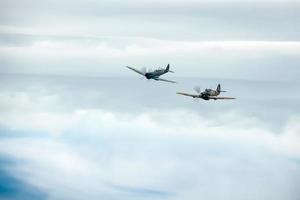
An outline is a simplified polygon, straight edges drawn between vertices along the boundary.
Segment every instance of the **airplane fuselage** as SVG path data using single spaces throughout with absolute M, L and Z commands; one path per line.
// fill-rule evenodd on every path
M 203 96 L 217 96 L 221 93 L 220 92 L 215 90 L 209 89 L 205 89 L 205 91 L 200 94 Z
M 126 67 L 133 71 L 147 78 L 148 79 L 153 79 L 157 81 L 163 81 L 172 83 L 176 83 L 175 81 L 164 79 L 159 77 L 162 75 L 169 72 L 174 73 L 174 72 L 170 70 L 170 66 L 169 63 L 165 69 L 158 69 L 154 71 L 149 72 L 145 72 L 145 70 L 141 71 L 131 67 L 128 66 Z
M 197 96 L 192 97 L 195 98 L 200 98 L 205 100 L 209 100 L 209 97 L 210 95 L 206 93 L 203 92 L 201 93 Z
M 151 79 L 160 78 L 158 77 L 164 74 L 168 72 L 167 71 L 163 69 L 159 70 L 161 69 L 157 70 L 156 70 L 152 72 L 147 72 L 145 75 L 145 76 L 147 79 Z
M 220 92 L 210 89 L 206 89 L 205 91 L 200 93 L 198 97 L 199 98 L 201 98 L 205 100 L 210 100 L 210 97 L 213 96 L 217 96 L 221 93 Z

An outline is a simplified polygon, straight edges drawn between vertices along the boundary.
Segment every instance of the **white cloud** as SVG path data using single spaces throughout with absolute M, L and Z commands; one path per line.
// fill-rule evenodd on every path
M 222 41 L 200 42 L 189 42 L 169 41 L 140 38 L 124 38 L 106 38 L 100 39 L 67 41 L 51 40 L 42 40 L 34 42 L 29 45 L 19 46 L 4 46 L 0 47 L 0 51 L 3 56 L 1 60 L 6 63 L 1 71 L 7 73 L 25 73 L 79 75 L 91 75 L 108 76 L 112 75 L 116 76 L 125 74 L 121 69 L 126 65 L 131 65 L 137 67 L 146 65 L 149 67 L 160 65 L 164 65 L 170 61 L 180 76 L 192 76 L 196 74 L 209 77 L 238 78 L 276 80 L 290 80 L 296 78 L 299 69 L 295 67 L 299 61 L 298 57 L 300 50 L 300 43 L 296 41 L 284 42 L 252 41 Z M 283 66 L 282 62 L 287 59 L 291 61 Z M 260 70 L 263 65 L 265 70 Z M 276 67 L 278 70 L 271 70 Z
M 256 116 L 257 112 L 250 105 L 246 114 L 240 110 L 245 103 L 236 102 L 237 107 L 231 107 L 226 104 L 198 104 L 197 110 L 172 106 L 155 108 L 144 106 L 154 102 L 144 102 L 142 110 L 133 112 L 136 103 L 142 101 L 144 96 L 149 96 L 148 91 L 121 112 L 109 108 L 116 106 L 122 107 L 129 104 L 121 104 L 126 91 L 114 96 L 118 100 L 108 99 L 109 106 L 99 98 L 106 86 L 88 91 L 91 85 L 71 81 L 72 87 L 50 89 L 52 82 L 45 86 L 38 86 L 39 81 L 32 83 L 29 89 L 17 78 L 13 81 L 1 80 L 0 107 L 0 155 L 17 162 L 5 169 L 11 174 L 45 191 L 50 199 L 175 199 L 233 199 L 294 199 L 298 198 L 300 146 L 300 117 L 296 110 L 280 114 L 287 116 L 282 129 L 275 131 L 267 126 L 265 121 Z M 131 0 L 119 2 L 115 1 L 39 1 L 1 1 L 0 26 L 0 72 L 9 73 L 115 76 L 135 75 L 129 71 L 121 70 L 125 65 L 153 67 L 162 66 L 170 62 L 177 76 L 190 76 L 269 80 L 277 81 L 297 79 L 300 51 L 298 17 L 299 0 L 234 1 L 230 0 L 196 1 L 143 1 Z M 288 108 L 285 94 L 260 111 L 267 113 L 273 104 L 281 106 L 280 110 L 272 109 L 272 114 Z M 264 87 L 257 92 L 254 84 L 248 95 L 260 95 L 256 109 L 266 106 L 259 99 L 265 97 Z M 123 88 L 112 85 L 113 92 Z M 100 101 L 96 106 L 90 106 L 92 101 Z M 295 100 L 294 91 L 290 89 L 282 91 L 292 93 Z M 155 95 L 162 95 L 161 90 L 156 90 Z
M 299 116 L 292 116 L 281 133 L 274 133 L 264 126 L 264 122 L 254 117 L 245 116 L 237 110 L 228 112 L 220 111 L 214 118 L 190 110 L 175 108 L 171 109 L 151 110 L 134 114 L 130 112 L 117 112 L 102 108 L 92 109 L 66 105 L 64 99 L 60 96 L 48 93 L 33 93 L 28 92 L 1 92 L 1 106 L 6 109 L 0 115 L 0 124 L 3 129 L 18 130 L 19 137 L 9 137 L 0 139 L 0 153 L 14 160 L 23 161 L 8 170 L 17 177 L 44 190 L 49 195 L 49 199 L 79 199 L 86 198 L 91 199 L 108 198 L 117 199 L 121 197 L 125 199 L 162 198 L 159 194 L 166 194 L 169 199 L 198 199 L 200 191 L 204 197 L 211 199 L 218 199 L 218 195 L 234 199 L 239 199 L 246 195 L 252 195 L 254 199 L 267 198 L 280 199 L 292 190 L 292 198 L 295 192 L 290 188 L 290 184 L 297 184 L 294 178 L 299 169 L 291 159 L 299 159 L 300 155 L 299 142 Z M 157 195 L 143 194 L 143 191 L 159 191 Z M 256 191 L 257 180 L 263 190 Z M 33 131 L 39 134 L 29 136 Z M 277 197 L 273 191 L 275 187 L 277 191 Z M 280 182 L 289 184 L 276 184 Z M 263 174 L 262 178 L 257 178 Z
M 151 110 L 146 113 L 133 114 L 129 113 L 114 112 L 103 109 L 84 109 L 80 108 L 66 109 L 67 105 L 64 105 L 59 96 L 47 95 L 33 95 L 29 93 L 1 93 L 1 105 L 6 107 L 9 112 L 2 112 L 1 116 L 0 124 L 8 128 L 27 132 L 40 131 L 56 135 L 70 134 L 74 133 L 87 135 L 91 134 L 95 136 L 99 134 L 111 137 L 120 135 L 120 129 L 125 134 L 137 136 L 142 133 L 145 137 L 172 137 L 179 138 L 184 137 L 191 138 L 206 138 L 239 143 L 247 145 L 264 146 L 268 148 L 288 155 L 300 157 L 300 148 L 298 146 L 300 139 L 298 134 L 299 130 L 298 124 L 300 120 L 298 116 L 293 117 L 288 121 L 284 130 L 279 134 L 274 134 L 263 125 L 265 123 L 254 117 L 247 117 L 242 115 L 238 110 L 224 113 L 219 113 L 218 116 L 208 118 L 192 111 L 183 109 L 176 109 L 159 111 Z
M 162 191 L 176 195 L 170 199 L 180 199 L 184 198 L 197 199 L 198 191 L 202 191 L 204 196 L 213 199 L 217 199 L 213 194 L 214 187 L 218 188 L 216 194 L 238 199 L 250 190 L 256 198 L 273 197 L 269 188 L 277 188 L 278 193 L 285 196 L 289 185 L 284 185 L 279 189 L 275 182 L 280 181 L 292 183 L 291 174 L 297 171 L 298 167 L 286 161 L 285 157 L 298 159 L 300 155 L 298 130 L 299 118 L 293 119 L 284 132 L 277 135 L 261 128 L 254 122 L 250 122 L 238 114 L 234 114 L 236 123 L 248 125 L 241 127 L 237 126 L 230 120 L 219 126 L 190 111 L 160 111 L 136 116 L 100 110 L 81 110 L 70 114 L 67 119 L 79 118 L 78 122 L 71 124 L 65 123 L 63 131 L 67 131 L 59 137 L 40 139 L 35 138 L 21 139 L 1 139 L 0 146 L 0 153 L 16 160 L 24 160 L 17 167 L 9 169 L 23 180 L 41 188 L 48 193 L 50 199 L 65 198 L 83 198 L 96 199 L 103 196 L 111 196 L 117 199 L 121 196 L 129 200 L 132 193 L 111 188 L 110 185 L 117 185 L 135 188 L 145 188 Z M 263 190 L 259 192 L 252 190 L 257 178 L 262 173 L 266 173 L 260 182 Z M 50 125 L 55 126 L 49 119 L 43 119 L 48 125 L 42 127 L 46 130 L 51 131 Z M 74 133 L 79 134 L 79 142 L 71 142 Z M 16 125 L 25 132 L 31 132 L 30 128 Z M 227 188 L 228 193 L 222 190 L 217 186 L 212 186 L 217 183 L 222 188 Z M 240 192 L 236 193 L 227 187 L 238 188 Z M 88 138 L 94 138 L 95 143 L 85 142 Z M 286 174 L 282 181 L 276 174 Z M 277 166 L 273 170 L 268 169 L 273 163 Z M 186 120 L 179 120 L 178 116 L 185 116 Z M 246 190 L 242 185 L 244 184 L 251 186 Z M 203 190 L 203 184 L 207 184 L 207 190 Z M 51 115 L 59 118 L 56 113 Z M 30 117 L 25 122 L 30 123 Z M 230 182 L 230 186 L 225 186 Z M 77 191 L 75 195 L 72 191 Z

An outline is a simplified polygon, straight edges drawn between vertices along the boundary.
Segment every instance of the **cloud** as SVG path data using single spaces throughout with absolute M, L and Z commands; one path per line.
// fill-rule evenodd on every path
M 292 190 L 291 194 L 295 196 L 295 191 L 287 185 L 277 185 L 278 181 L 297 185 L 295 174 L 299 169 L 298 165 L 285 158 L 299 159 L 299 136 L 293 131 L 298 129 L 291 124 L 286 128 L 290 131 L 278 136 L 256 127 L 245 130 L 245 127 L 237 128 L 232 124 L 217 127 L 212 124 L 202 125 L 208 123 L 194 114 L 184 115 L 185 117 L 193 120 L 181 121 L 186 128 L 182 128 L 182 124 L 175 125 L 174 115 L 179 115 L 178 111 L 165 114 L 158 113 L 136 117 L 129 117 L 129 119 L 119 114 L 110 114 L 99 111 L 86 111 L 84 119 L 73 125 L 74 130 L 66 129 L 66 133 L 58 139 L 44 138 L 1 139 L 0 152 L 14 160 L 21 160 L 22 162 L 8 170 L 22 180 L 40 188 L 49 195 L 49 199 L 66 198 L 81 198 L 86 197 L 93 199 L 109 197 L 116 200 L 121 196 L 126 199 L 139 198 L 161 198 L 180 199 L 184 198 L 197 199 L 199 190 L 207 198 L 216 199 L 213 193 L 226 196 L 238 199 L 245 194 L 253 194 L 255 198 L 268 197 L 273 197 L 271 189 L 277 188 L 277 194 L 281 197 L 286 197 L 286 191 Z M 265 178 L 261 178 L 259 187 L 264 189 L 257 191 L 252 189 L 257 183 L 256 177 L 263 173 Z M 169 117 L 170 121 L 163 124 L 155 117 Z M 242 191 L 235 192 L 231 188 L 237 188 Z M 110 185 L 120 185 L 121 189 Z M 285 174 L 283 178 L 277 174 Z M 23 129 L 24 133 L 31 130 Z M 242 185 L 248 185 L 247 189 Z M 221 188 L 227 188 L 227 192 Z M 170 193 L 174 195 L 166 195 Z
M 238 78 L 256 79 L 277 80 L 288 80 L 295 79 L 298 74 L 297 62 L 299 63 L 298 55 L 300 51 L 300 44 L 296 41 L 285 42 L 257 41 L 230 41 L 190 42 L 170 41 L 140 38 L 83 38 L 66 41 L 55 39 L 50 37 L 31 42 L 25 45 L 4 45 L 0 47 L 0 51 L 3 56 L 1 60 L 4 64 L 1 71 L 5 73 L 59 74 L 68 75 L 79 75 L 124 76 L 125 73 L 120 71 L 121 66 L 130 65 L 137 67 L 140 66 L 151 66 L 164 65 L 169 62 L 181 76 L 192 76 L 196 72 L 202 76 L 213 77 Z M 262 64 L 266 70 L 261 71 Z M 271 70 L 276 67 L 278 70 Z M 289 62 L 285 63 L 287 59 Z
M 247 145 L 265 146 L 273 150 L 293 156 L 300 156 L 300 149 L 297 147 L 300 139 L 298 133 L 300 127 L 297 125 L 299 121 L 299 115 L 291 116 L 287 122 L 282 133 L 276 135 L 266 129 L 263 122 L 254 117 L 247 117 L 237 110 L 229 111 L 210 117 L 185 109 L 163 109 L 163 112 L 159 110 L 151 110 L 144 113 L 131 114 L 130 112 L 119 112 L 107 110 L 105 108 L 91 109 L 74 108 L 70 109 L 63 109 L 66 108 L 61 97 L 47 94 L 43 95 L 33 95 L 29 93 L 1 93 L 1 105 L 6 108 L 9 112 L 2 112 L 2 116 L 0 122 L 1 126 L 14 130 L 22 130 L 26 132 L 41 131 L 50 134 L 58 135 L 83 133 L 94 136 L 100 133 L 108 137 L 119 136 L 123 137 L 118 130 L 123 130 L 127 135 L 139 136 L 141 129 L 145 137 L 171 137 L 179 138 L 183 137 L 194 138 L 208 138 L 226 141 L 233 141 Z M 180 118 L 185 115 L 185 119 Z
M 245 1 L 241 2 L 235 1 L 166 1 L 162 2 L 132 1 L 124 1 L 116 3 L 109 1 L 53 1 L 46 3 L 41 3 L 30 0 L 25 2 L 13 1 L 5 1 L 1 2 L 1 32 L 12 33 L 19 33 L 63 35 L 83 35 L 106 36 L 130 36 L 149 37 L 168 40 L 270 40 L 299 40 L 298 32 L 299 28 L 297 21 L 299 17 L 299 0 L 284 1 L 280 0 L 252 1 Z
M 164 191 L 162 191 L 150 189 L 145 188 L 131 187 L 126 187 L 118 185 L 112 185 L 112 189 L 113 188 L 117 190 L 122 191 L 129 193 L 131 193 L 137 195 L 143 196 L 164 197 L 172 196 L 174 194 Z
M 1 75 L 0 110 L 0 154 L 13 163 L 9 167 L 0 160 L 0 177 L 17 185 L 10 193 L 22 192 L 32 197 L 52 199 L 173 199 L 255 199 L 294 199 L 298 197 L 300 149 L 299 145 L 300 119 L 297 92 L 299 56 L 299 0 L 274 0 L 238 2 L 230 0 L 198 1 L 157 1 L 151 2 L 130 0 L 119 2 L 105 1 L 47 1 L 39 2 L 30 0 L 21 1 L 0 1 L 0 73 L 43 74 L 44 76 Z M 200 78 L 221 77 L 216 80 L 225 84 L 238 99 L 233 102 L 202 102 L 193 105 L 189 99 L 175 97 L 175 92 L 179 89 L 184 91 L 196 84 L 206 87 L 217 84 L 215 79 L 209 81 Z M 147 83 L 123 77 L 136 75 L 125 69 L 125 65 L 153 67 L 165 66 L 169 62 L 178 76 L 197 77 L 184 79 L 180 85 L 161 84 L 156 82 Z M 120 76 L 114 79 L 100 79 L 99 76 Z M 260 82 L 229 80 L 225 79 L 260 80 Z M 0 190 L 6 186 L 0 179 Z M 50 74 L 67 75 L 63 76 L 45 76 Z
M 39 84 L 31 80 L 29 86 L 13 84 L 0 93 L 1 105 L 0 123 L 1 131 L 17 132 L 18 136 L 6 137 L 0 136 L 0 153 L 17 163 L 4 170 L 21 181 L 30 184 L 46 194 L 48 199 L 121 199 L 199 199 L 199 194 L 208 199 L 219 199 L 220 196 L 233 199 L 240 199 L 245 196 L 250 196 L 254 199 L 268 198 L 277 199 L 294 199 L 298 190 L 292 186 L 298 184 L 299 166 L 297 162 L 300 156 L 299 141 L 299 115 L 295 112 L 289 114 L 283 128 L 275 132 L 268 128 L 263 120 L 254 115 L 248 115 L 237 108 L 228 110 L 216 106 L 221 104 L 207 104 L 211 113 L 207 113 L 203 104 L 199 103 L 194 108 L 166 107 L 147 107 L 147 100 L 142 104 L 145 108 L 132 112 L 130 108 L 118 111 L 101 104 L 93 107 L 83 98 L 90 95 L 88 90 L 96 91 L 101 89 L 103 97 L 110 94 L 101 87 L 90 88 L 84 85 L 85 90 L 80 89 L 81 82 L 68 80 L 76 90 L 68 86 L 46 81 Z M 126 100 L 126 96 L 122 95 L 123 100 L 135 105 L 135 101 Z M 104 101 L 96 96 L 92 96 L 92 101 Z M 69 99 L 77 99 L 81 97 L 79 104 Z M 197 112 L 196 108 L 201 108 L 202 112 Z M 118 105 L 111 102 L 112 106 Z
M 189 76 L 196 74 L 201 74 L 207 78 L 215 77 L 247 79 L 272 80 L 292 80 L 298 77 L 299 53 L 299 28 L 297 19 L 299 18 L 299 1 L 271 1 L 255 2 L 217 1 L 212 2 L 204 1 L 173 1 L 150 3 L 143 1 L 125 1 L 116 5 L 110 1 L 71 1 L 52 1 L 47 4 L 29 0 L 22 3 L 15 1 L 3 2 L 0 26 L 0 40 L 1 66 L 0 73 L 11 73 L 80 75 L 123 76 L 119 67 L 128 65 L 139 66 L 163 66 L 170 63 L 179 69 L 180 75 Z
M 7 172 L 7 168 L 11 167 L 13 164 L 6 158 L 1 158 L 0 161 L 0 197 L 4 199 L 46 199 L 46 194 L 37 188 L 25 182 L 23 182 L 18 179 L 11 174 Z

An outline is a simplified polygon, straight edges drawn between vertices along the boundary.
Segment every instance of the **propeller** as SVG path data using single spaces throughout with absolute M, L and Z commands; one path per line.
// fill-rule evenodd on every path
M 199 95 L 201 93 L 201 89 L 200 86 L 195 86 L 194 89 Z
M 140 71 L 145 75 L 143 76 L 139 79 L 144 80 L 148 82 L 151 80 L 147 79 L 146 75 L 145 77 L 146 73 L 150 72 L 149 71 L 149 69 L 145 67 L 142 67 Z
M 141 68 L 141 72 L 144 74 L 145 74 L 149 71 L 148 70 L 146 67 L 142 67 L 144 68 Z

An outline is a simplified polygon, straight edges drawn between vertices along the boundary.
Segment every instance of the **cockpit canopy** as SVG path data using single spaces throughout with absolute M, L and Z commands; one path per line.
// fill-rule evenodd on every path
M 161 68 L 154 70 L 154 72 L 159 72 L 163 70 L 164 69 Z

